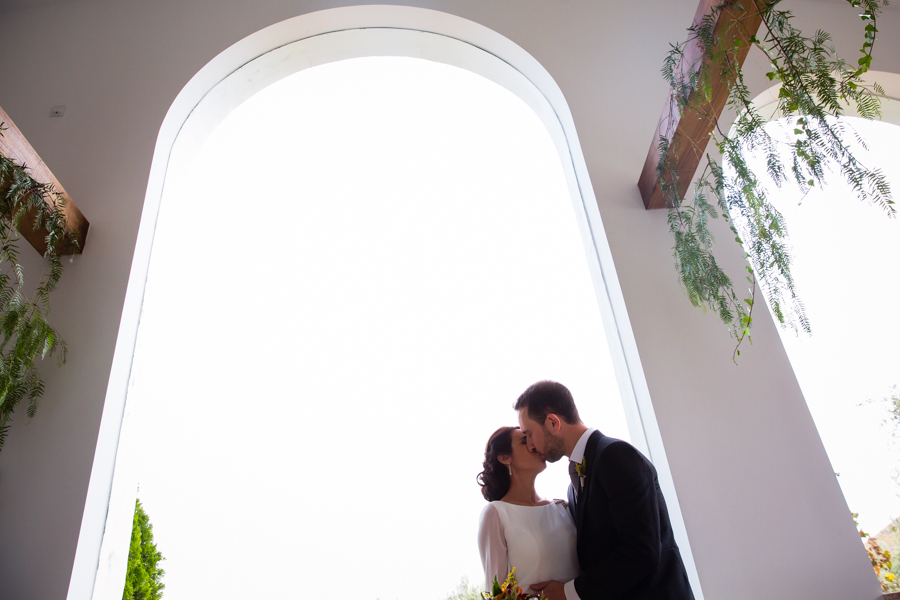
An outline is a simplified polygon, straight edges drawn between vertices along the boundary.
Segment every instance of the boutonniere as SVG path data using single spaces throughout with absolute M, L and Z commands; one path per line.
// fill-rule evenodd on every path
M 582 461 L 575 464 L 576 468 L 576 471 L 579 476 L 580 486 L 583 492 L 587 470 L 586 461 L 586 457 L 583 457 Z

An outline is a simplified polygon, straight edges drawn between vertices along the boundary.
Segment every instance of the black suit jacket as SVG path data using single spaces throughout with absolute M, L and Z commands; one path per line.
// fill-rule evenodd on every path
M 569 504 L 577 526 L 577 552 L 582 574 L 575 579 L 575 589 L 582 600 L 694 600 L 679 550 L 674 539 L 665 502 L 658 483 L 655 468 L 640 452 L 628 443 L 605 436 L 598 431 L 590 436 L 585 450 L 586 470 L 584 489 L 580 491 L 576 502 L 573 487 L 569 487 Z

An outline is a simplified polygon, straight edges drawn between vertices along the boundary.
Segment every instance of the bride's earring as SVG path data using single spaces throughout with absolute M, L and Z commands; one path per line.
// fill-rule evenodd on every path
M 511 463 L 506 465 L 507 466 L 510 476 L 512 475 Z

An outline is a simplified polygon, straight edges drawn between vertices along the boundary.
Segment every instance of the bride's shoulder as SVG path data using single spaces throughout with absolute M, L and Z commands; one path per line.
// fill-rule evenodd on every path
M 551 504 L 555 509 L 556 518 L 566 521 L 574 525 L 574 518 L 570 509 L 569 504 L 567 501 L 559 499 L 555 499 Z
M 479 528 L 481 531 L 490 530 L 502 530 L 504 527 L 504 517 L 496 501 L 487 504 L 482 511 L 479 520 Z
M 501 508 L 503 503 L 500 501 L 492 501 L 485 505 L 481 513 L 482 518 L 488 515 L 494 515 L 499 514 Z
M 482 510 L 480 517 L 481 523 L 492 523 L 505 521 L 509 518 L 509 504 L 498 500 L 489 502 Z

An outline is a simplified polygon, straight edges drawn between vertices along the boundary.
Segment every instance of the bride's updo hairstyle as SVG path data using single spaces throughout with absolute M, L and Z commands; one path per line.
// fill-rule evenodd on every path
M 489 501 L 499 500 L 507 494 L 511 484 L 511 478 L 508 466 L 500 462 L 499 455 L 512 455 L 512 431 L 520 429 L 516 427 L 504 426 L 496 430 L 490 437 L 486 445 L 483 466 L 484 470 L 476 476 L 476 480 L 481 487 L 484 498 Z

